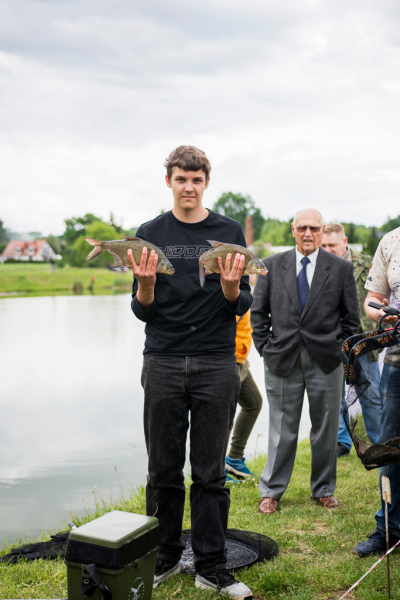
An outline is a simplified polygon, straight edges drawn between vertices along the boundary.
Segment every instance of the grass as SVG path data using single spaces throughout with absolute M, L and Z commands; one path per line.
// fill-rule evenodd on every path
M 82 286 L 84 293 L 88 293 L 91 282 L 91 277 L 95 276 L 94 289 L 95 294 L 118 289 L 128 291 L 132 288 L 132 276 L 130 272 L 124 273 L 114 272 L 107 269 L 95 268 L 76 268 L 72 267 L 56 268 L 52 273 L 49 264 L 28 263 L 26 264 L 0 264 L 0 294 L 5 294 L 9 297 L 13 295 L 35 295 L 64 293 L 73 293 L 74 285 L 78 284 L 78 288 Z
M 309 481 L 310 473 L 310 446 L 306 440 L 299 445 L 294 472 L 290 485 L 282 500 L 280 510 L 273 516 L 257 514 L 259 494 L 255 480 L 231 486 L 231 504 L 229 527 L 260 532 L 277 540 L 281 554 L 273 561 L 259 564 L 239 572 L 240 577 L 253 591 L 255 599 L 292 600 L 336 600 L 376 561 L 376 557 L 360 559 L 352 554 L 353 547 L 375 528 L 374 513 L 379 504 L 378 471 L 365 471 L 354 452 L 338 461 L 338 480 L 336 494 L 341 503 L 340 507 L 331 511 L 316 506 L 310 499 Z M 66 598 L 66 569 L 62 561 L 41 561 L 31 563 L 20 563 L 14 566 L 0 564 L 0 598 Z M 162 584 L 153 594 L 154 600 L 207 600 L 217 599 L 218 595 L 195 589 L 192 577 L 180 575 Z M 382 600 L 387 598 L 386 562 L 384 560 L 347 598 L 362 600 Z M 123 497 L 109 505 L 98 499 L 95 512 L 80 519 L 78 525 L 91 520 L 113 508 L 145 514 L 145 492 L 142 488 L 129 497 Z M 400 598 L 400 556 L 393 552 L 391 560 L 392 598 Z M 255 473 L 261 473 L 266 458 L 261 456 L 248 464 Z M 190 510 L 187 497 L 183 527 L 190 527 Z

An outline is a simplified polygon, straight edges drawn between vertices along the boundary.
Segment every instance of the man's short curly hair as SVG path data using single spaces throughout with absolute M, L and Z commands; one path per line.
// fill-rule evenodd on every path
M 165 161 L 164 166 L 166 166 L 168 178 L 171 180 L 173 168 L 176 167 L 180 168 L 186 171 L 197 171 L 201 170 L 205 173 L 206 181 L 209 179 L 211 168 L 210 163 L 205 153 L 199 149 L 193 146 L 180 146 L 171 152 L 169 156 Z

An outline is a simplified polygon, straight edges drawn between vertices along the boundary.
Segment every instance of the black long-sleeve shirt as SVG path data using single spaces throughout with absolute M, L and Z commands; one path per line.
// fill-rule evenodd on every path
M 146 336 L 144 352 L 161 355 L 177 355 L 182 356 L 203 354 L 208 352 L 230 354 L 235 353 L 236 315 L 242 316 L 253 304 L 247 275 L 241 278 L 239 300 L 236 308 L 232 307 L 225 298 L 222 291 L 219 274 L 206 275 L 204 288 L 200 287 L 199 272 L 199 256 L 211 247 L 207 240 L 212 240 L 246 246 L 242 227 L 238 222 L 209 210 L 209 216 L 199 223 L 187 223 L 180 221 L 169 211 L 140 226 L 135 236 L 159 246 L 175 269 L 175 275 L 157 274 L 154 301 L 146 311 L 142 310 L 136 298 L 138 282 L 134 279 L 131 306 L 135 316 L 146 323 Z

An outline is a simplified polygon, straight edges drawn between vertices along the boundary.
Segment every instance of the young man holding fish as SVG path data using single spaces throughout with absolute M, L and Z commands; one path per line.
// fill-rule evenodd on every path
M 157 516 L 160 523 L 161 547 L 157 560 L 154 587 L 180 571 L 180 558 L 185 545 L 182 539 L 182 523 L 185 499 L 184 468 L 190 415 L 190 455 L 192 483 L 190 493 L 192 528 L 192 545 L 195 557 L 196 587 L 215 590 L 234 598 L 248 598 L 252 596 L 250 589 L 230 575 L 226 568 L 225 536 L 230 503 L 229 490 L 224 486 L 225 453 L 240 387 L 235 358 L 236 315 L 241 316 L 251 307 L 252 299 L 247 276 L 242 278 L 246 256 L 237 253 L 232 263 L 230 253 L 224 262 L 218 257 L 220 274 L 210 274 L 203 289 L 199 279 L 199 257 L 211 247 L 206 240 L 217 240 L 245 247 L 245 239 L 239 223 L 205 208 L 202 203 L 203 194 L 209 184 L 210 163 L 203 152 L 194 147 L 182 146 L 172 152 L 165 164 L 167 169 L 166 184 L 172 189 L 174 201 L 173 209 L 142 225 L 137 232 L 137 237 L 155 244 L 162 250 L 176 271 L 172 276 L 156 272 L 158 257 L 154 250 L 143 249 L 139 265 L 128 250 L 134 276 L 132 310 L 137 317 L 146 323 L 146 334 L 142 380 L 145 395 L 144 414 L 145 435 L 149 461 L 149 472 L 146 492 L 147 514 Z

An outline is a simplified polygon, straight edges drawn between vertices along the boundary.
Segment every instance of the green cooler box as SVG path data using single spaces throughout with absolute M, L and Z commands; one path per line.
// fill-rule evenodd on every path
M 151 599 L 157 553 L 160 545 L 160 536 L 158 519 L 121 511 L 113 511 L 78 528 L 73 529 L 69 536 L 65 557 L 67 568 L 68 590 L 68 600 L 85 600 L 89 597 L 95 600 L 145 600 Z

